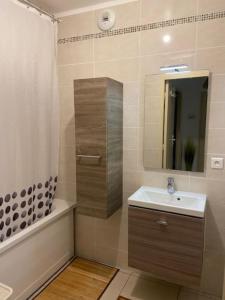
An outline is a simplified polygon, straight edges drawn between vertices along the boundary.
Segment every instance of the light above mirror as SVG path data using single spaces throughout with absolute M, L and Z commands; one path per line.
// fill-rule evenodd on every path
M 183 64 L 181 65 L 176 65 L 168 66 L 164 66 L 160 67 L 160 71 L 163 73 L 174 73 L 187 72 L 189 67 L 187 66 L 189 65 L 185 65 Z

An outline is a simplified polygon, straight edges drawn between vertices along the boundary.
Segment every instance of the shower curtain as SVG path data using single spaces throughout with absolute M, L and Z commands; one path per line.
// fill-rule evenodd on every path
M 0 0 L 0 31 L 1 35 L 0 50 L 0 241 L 3 241 L 50 213 L 57 183 L 59 138 L 58 129 L 58 105 L 56 73 L 56 27 L 49 18 L 40 15 L 32 9 L 28 9 L 23 5 L 16 3 L 12 0 Z

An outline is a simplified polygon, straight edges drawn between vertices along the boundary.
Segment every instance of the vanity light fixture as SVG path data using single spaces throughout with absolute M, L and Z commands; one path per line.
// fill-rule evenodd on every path
M 160 67 L 160 71 L 164 73 L 173 73 L 188 72 L 188 65 L 180 64 L 182 65 L 176 65 L 166 66 Z

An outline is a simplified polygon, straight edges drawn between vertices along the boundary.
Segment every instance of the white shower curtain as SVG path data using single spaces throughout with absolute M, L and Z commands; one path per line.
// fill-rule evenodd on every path
M 57 181 L 59 140 L 58 127 L 58 105 L 56 75 L 56 26 L 46 17 L 42 17 L 37 13 L 11 0 L 0 0 L 0 124 L 0 241 L 7 239 L 51 212 L 52 200 L 54 196 Z

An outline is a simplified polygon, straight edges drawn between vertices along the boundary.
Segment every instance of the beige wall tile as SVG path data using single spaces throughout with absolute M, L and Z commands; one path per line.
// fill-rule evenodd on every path
M 63 66 L 59 66 L 58 69 L 59 84 L 60 86 L 65 85 L 68 87 L 69 86 L 72 90 L 73 88 L 74 80 L 76 79 L 89 78 L 93 78 L 94 64 L 90 63 L 84 63 L 86 64 L 69 65 Z
M 225 5 L 224 0 L 212 0 L 214 1 L 208 0 L 199 0 L 198 3 L 198 13 L 205 13 L 214 11 L 223 10 L 225 9 Z
M 225 47 L 218 47 L 218 48 L 198 49 L 196 57 L 196 69 L 198 69 L 203 70 L 201 69 L 208 70 L 213 73 L 216 74 L 224 74 L 225 72 L 225 57 L 224 53 L 225 51 Z
M 58 28 L 58 37 L 61 38 L 65 38 L 70 37 L 87 34 L 93 33 L 95 20 L 95 16 L 93 11 L 91 12 L 90 12 L 74 15 L 69 16 L 60 18 L 61 20 L 60 25 Z
M 79 256 L 89 259 L 94 259 L 95 257 L 95 239 L 96 235 L 95 218 L 94 218 L 87 216 L 77 214 L 76 217 L 76 254 Z
M 123 148 L 127 150 L 134 150 L 138 148 L 138 128 L 124 128 L 123 133 Z
M 61 130 L 60 141 L 62 146 L 67 147 L 73 148 L 75 155 L 75 128 L 74 124 L 73 124 L 66 126 L 61 126 Z M 72 122 L 69 123 L 72 123 L 76 120 L 73 118 Z
M 136 150 L 124 150 L 123 155 L 123 167 L 124 171 L 129 171 L 136 170 L 137 172 L 138 153 L 138 151 Z
M 225 102 L 215 102 L 215 101 L 210 103 L 210 107 L 209 124 L 209 128 L 225 128 L 225 119 L 224 115 L 225 109 Z
M 123 116 L 123 126 L 126 127 L 138 127 L 139 125 L 139 106 L 137 105 L 124 105 Z
M 224 144 L 225 129 L 209 129 L 208 138 L 208 147 L 207 149 L 208 153 L 212 153 L 225 154 L 225 142 Z
M 120 35 L 116 36 L 97 39 L 94 40 L 94 57 L 95 61 L 104 61 L 116 59 L 129 58 L 137 57 L 138 55 L 139 47 L 138 41 L 139 43 L 139 33 L 134 33 L 132 34 L 124 35 Z
M 76 166 L 74 162 L 74 164 L 70 162 L 68 164 L 64 162 L 59 164 L 59 176 L 63 182 L 67 182 L 74 183 L 75 185 L 76 171 Z
M 62 180 L 59 176 L 59 181 L 57 185 L 56 196 L 56 198 L 61 199 L 65 199 L 67 201 L 76 202 L 76 184 L 66 181 L 67 182 L 63 181 Z
M 123 82 L 130 81 L 134 81 L 138 80 L 138 59 L 136 58 L 134 59 L 129 59 L 119 60 L 104 62 L 96 62 L 95 65 L 95 77 L 109 77 L 116 80 Z
M 155 187 L 164 188 L 168 187 L 167 186 L 168 177 L 173 176 L 175 180 L 175 185 L 176 189 L 181 191 L 185 191 L 189 189 L 189 179 L 187 175 L 180 175 L 178 171 L 176 175 L 176 172 L 174 171 L 171 175 L 171 172 L 164 170 L 166 171 L 161 171 L 149 171 L 144 172 L 143 177 L 143 181 L 142 185 L 147 185 Z
M 218 20 L 214 20 L 207 22 L 199 22 L 197 28 L 198 33 L 197 46 L 199 48 L 215 47 L 220 46 L 225 46 L 225 42 L 224 38 L 225 32 L 225 20 L 223 19 L 216 19 Z
M 142 0 L 142 14 L 141 23 L 146 23 L 159 21 L 182 17 L 187 16 L 191 16 L 197 13 L 197 0 L 189 0 L 188 2 L 184 0 L 179 1 L 177 0 L 166 0 L 168 1 L 160 0 Z
M 134 193 L 143 183 L 143 172 L 137 172 L 131 171 L 129 172 L 124 172 L 124 191 L 126 191 L 130 193 Z
M 212 74 L 211 82 L 210 87 L 211 87 L 210 96 L 210 100 L 213 101 L 225 101 L 225 75 L 216 75 Z
M 123 86 L 123 101 L 125 105 L 138 105 L 139 101 L 140 91 L 140 84 L 138 81 L 135 81 L 131 82 L 125 82 Z
M 71 43 L 61 44 L 58 45 L 58 64 L 61 65 L 73 64 L 91 62 L 93 61 L 93 40 L 87 40 L 85 41 L 75 42 Z
M 179 26 L 169 27 L 163 29 L 159 29 L 146 31 L 141 32 L 141 55 L 146 55 L 163 53 L 176 51 L 191 50 L 195 49 L 196 31 L 196 24 L 187 24 Z M 169 36 L 171 40 L 167 43 L 162 39 L 166 36 Z

